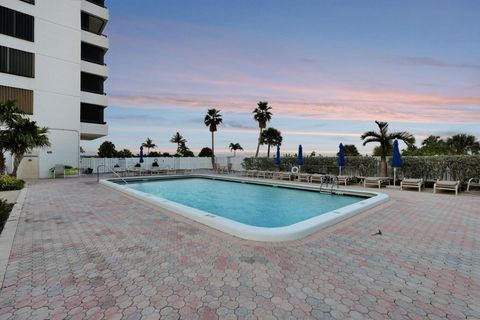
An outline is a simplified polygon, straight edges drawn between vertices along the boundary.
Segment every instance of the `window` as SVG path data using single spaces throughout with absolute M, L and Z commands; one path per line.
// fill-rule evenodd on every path
M 34 17 L 2 6 L 0 6 L 0 33 L 10 36 L 33 42 L 34 40 Z
M 88 31 L 96 34 L 101 35 L 105 26 L 106 22 L 103 20 L 97 17 L 88 14 L 82 11 L 81 16 L 81 26 L 82 30 Z
M 104 0 L 86 0 L 89 2 L 97 5 L 103 7 L 105 7 Z
M 12 74 L 21 76 L 34 78 L 34 54 L 27 52 L 11 48 L 0 46 L 0 72 Z
M 106 52 L 106 50 L 102 48 L 82 42 L 81 47 L 81 58 L 82 60 L 87 61 L 94 63 L 103 65 L 104 63 L 104 56 Z
M 104 111 L 105 107 L 103 106 L 95 105 L 93 104 L 81 103 L 81 107 L 80 120 L 81 122 L 92 123 L 101 124 L 105 124 L 104 119 Z
M 83 91 L 95 93 L 100 94 L 104 94 L 104 83 L 105 79 L 103 77 L 87 73 L 82 72 L 81 75 L 81 90 Z
M 4 86 L 0 85 L 0 103 L 4 103 L 10 100 L 15 100 L 17 103 L 17 107 L 21 110 L 28 114 L 33 114 L 33 91 L 29 90 L 11 87 Z

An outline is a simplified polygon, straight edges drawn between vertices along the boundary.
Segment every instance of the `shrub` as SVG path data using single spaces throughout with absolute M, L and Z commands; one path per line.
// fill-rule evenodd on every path
M 0 233 L 1 233 L 8 218 L 12 209 L 13 205 L 9 204 L 4 200 L 1 200 L 0 198 Z
M 20 190 L 23 189 L 25 183 L 23 180 L 17 179 L 11 176 L 6 175 L 2 175 L 1 177 L 0 175 L 0 191 Z

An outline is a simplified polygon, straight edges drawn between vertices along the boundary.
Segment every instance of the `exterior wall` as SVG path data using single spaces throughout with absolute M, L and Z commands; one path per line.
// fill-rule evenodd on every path
M 80 13 L 83 6 L 92 10 L 98 10 L 104 16 L 108 17 L 108 11 L 103 8 L 96 9 L 95 5 L 84 4 L 85 0 L 39 0 L 33 5 L 17 0 L 0 0 L 0 5 L 35 16 L 35 42 L 30 42 L 0 34 L 0 44 L 9 47 L 35 53 L 35 75 L 34 79 L 0 73 L 0 84 L 13 87 L 34 90 L 32 119 L 37 121 L 38 125 L 48 127 L 51 147 L 33 151 L 39 158 L 39 178 L 46 178 L 50 176 L 49 169 L 58 164 L 66 164 L 79 167 L 79 150 L 81 126 L 80 119 L 80 103 L 82 99 L 82 93 L 80 89 L 80 77 L 82 68 L 81 51 L 82 31 L 80 27 Z M 103 66 L 97 66 L 105 74 L 109 71 Z M 102 95 L 104 106 L 107 102 L 106 97 Z M 106 129 L 100 133 L 108 134 Z

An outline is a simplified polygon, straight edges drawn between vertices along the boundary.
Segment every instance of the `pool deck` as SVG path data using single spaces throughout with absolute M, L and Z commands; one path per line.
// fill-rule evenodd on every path
M 480 195 L 463 194 L 458 195 L 381 189 L 390 196 L 390 201 L 301 240 L 275 244 L 240 240 L 168 212 L 164 212 L 96 183 L 93 177 L 37 181 L 30 184 L 22 208 L 0 295 L 0 319 L 197 319 L 289 319 L 480 319 Z M 380 228 L 384 235 L 373 235 Z

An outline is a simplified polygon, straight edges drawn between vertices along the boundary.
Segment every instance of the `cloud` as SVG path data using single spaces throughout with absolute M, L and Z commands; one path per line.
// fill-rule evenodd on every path
M 429 57 L 413 56 L 402 56 L 395 59 L 394 58 L 395 62 L 406 65 L 423 66 L 437 67 L 444 68 L 458 68 L 471 69 L 480 70 L 480 64 L 462 63 L 451 63 L 447 62 L 434 58 Z
M 390 91 L 370 91 L 338 90 L 328 96 L 308 99 L 291 99 L 275 98 L 267 99 L 272 107 L 275 115 L 280 117 L 325 120 L 362 120 L 367 121 L 378 120 L 423 123 L 480 123 L 480 97 L 456 96 L 424 95 Z M 217 105 L 222 111 L 250 113 L 258 100 L 252 97 L 203 97 L 188 95 L 112 95 L 111 100 L 115 106 L 167 110 L 174 110 L 180 108 L 188 110 L 201 110 Z

